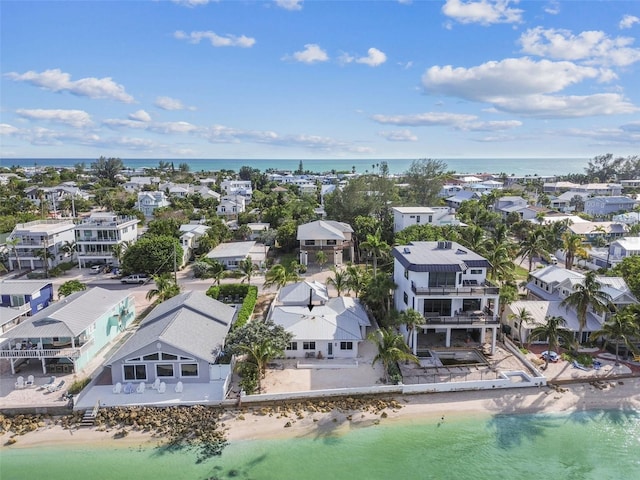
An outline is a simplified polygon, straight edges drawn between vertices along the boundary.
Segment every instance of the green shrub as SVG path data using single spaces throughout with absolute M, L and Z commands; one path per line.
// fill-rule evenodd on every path
M 235 322 L 233 328 L 238 328 L 244 325 L 250 318 L 253 313 L 257 301 L 258 289 L 256 286 L 251 286 L 248 290 L 248 292 L 245 297 L 242 305 L 239 311 Z
M 238 367 L 238 373 L 241 377 L 240 386 L 243 391 L 248 395 L 255 393 L 258 387 L 259 373 L 256 365 L 252 363 L 248 362 L 241 362 Z
M 72 394 L 76 394 L 83 390 L 85 386 L 86 386 L 90 383 L 91 379 L 92 378 L 85 378 L 83 379 L 74 381 L 68 389 L 68 393 Z
M 519 349 L 520 351 L 523 355 L 527 355 L 529 353 L 528 349 L 524 347 L 520 347 Z
M 389 364 L 388 371 L 388 376 L 391 384 L 396 385 L 400 384 L 402 381 L 402 375 L 399 367 L 397 363 L 393 362 Z

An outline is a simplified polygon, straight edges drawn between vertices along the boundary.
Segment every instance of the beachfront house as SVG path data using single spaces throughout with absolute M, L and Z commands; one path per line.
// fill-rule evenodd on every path
M 497 313 L 499 309 L 499 287 L 487 281 L 487 272 L 491 265 L 488 260 L 456 242 L 446 241 L 430 242 L 414 242 L 393 248 L 394 267 L 393 280 L 397 286 L 394 297 L 395 308 L 399 311 L 404 311 L 410 308 L 420 313 L 424 318 L 424 323 L 414 330 L 408 341 L 415 355 L 425 354 L 428 344 L 435 338 L 442 338 L 446 347 L 456 346 L 452 338 L 462 338 L 462 342 L 491 343 L 491 352 L 495 351 L 496 337 L 499 324 Z
M 93 287 L 66 297 L 35 314 L 2 335 L 5 342 L 0 350 L 0 358 L 10 359 L 12 374 L 24 362 L 40 362 L 43 374 L 50 374 L 79 372 L 106 346 L 110 344 L 130 323 L 135 316 L 135 305 L 133 295 L 126 291 L 116 290 L 108 290 L 98 287 Z
M 187 384 L 210 384 L 218 393 L 210 399 L 224 399 L 232 366 L 217 363 L 223 350 L 225 338 L 236 315 L 236 309 L 209 297 L 203 292 L 191 291 L 180 294 L 158 305 L 143 319 L 138 328 L 105 364 L 110 371 L 112 384 L 130 382 L 138 384 L 143 381 L 152 384 L 156 379 L 168 384 L 180 382 Z
M 315 261 L 316 256 L 319 251 L 324 251 L 327 255 L 329 262 L 335 265 L 340 265 L 346 260 L 351 260 L 354 258 L 353 229 L 351 226 L 343 222 L 327 220 L 319 220 L 298 226 L 297 235 L 297 239 L 300 243 L 300 263 L 307 266 L 309 262 Z
M 461 224 L 455 217 L 455 215 L 449 207 L 393 207 L 392 209 L 394 220 L 394 233 L 401 231 L 413 225 L 423 225 L 425 224 L 437 226 L 450 225 L 456 226 Z
M 371 326 L 368 316 L 358 299 L 350 297 L 337 297 L 329 299 L 326 285 L 316 282 L 299 282 L 282 288 L 270 312 L 269 319 L 294 335 L 284 354 L 292 358 L 357 358 L 360 343 L 366 340 L 366 328 Z
M 268 246 L 252 241 L 243 241 L 241 242 L 235 242 L 223 243 L 218 245 L 206 255 L 208 259 L 216 260 L 222 264 L 226 270 L 237 270 L 240 263 L 249 257 L 253 264 L 260 268 L 264 267 L 268 250 Z

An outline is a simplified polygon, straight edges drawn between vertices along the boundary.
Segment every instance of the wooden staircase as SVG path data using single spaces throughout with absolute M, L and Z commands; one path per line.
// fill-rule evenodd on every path
M 80 424 L 81 427 L 90 427 L 95 425 L 95 422 L 100 405 L 99 399 L 92 409 L 86 410 L 83 416 L 82 420 Z

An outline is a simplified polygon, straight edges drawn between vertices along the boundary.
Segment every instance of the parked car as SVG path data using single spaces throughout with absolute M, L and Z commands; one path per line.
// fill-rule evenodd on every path
M 89 273 L 92 274 L 99 274 L 103 272 L 104 270 L 104 266 L 102 265 L 95 265 L 93 266 L 92 266 Z
M 555 363 L 559 361 L 560 360 L 560 356 L 556 352 L 552 351 L 543 351 L 541 354 L 542 359 L 546 360 L 548 356 L 548 358 L 550 362 Z
M 554 255 L 550 255 L 549 258 L 549 263 L 554 264 L 552 265 L 556 265 L 558 264 L 558 260 L 556 256 Z
M 143 284 L 146 280 L 147 282 L 148 278 L 147 275 L 141 274 L 132 274 L 121 279 L 121 283 L 128 284 Z

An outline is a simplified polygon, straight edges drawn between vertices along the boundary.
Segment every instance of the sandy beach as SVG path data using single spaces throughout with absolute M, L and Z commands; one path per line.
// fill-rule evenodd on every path
M 640 378 L 593 383 L 582 383 L 559 387 L 544 387 L 537 389 L 514 389 L 498 391 L 475 391 L 429 394 L 394 397 L 395 404 L 382 409 L 376 408 L 374 399 L 369 408 L 353 410 L 346 409 L 344 401 L 333 401 L 341 407 L 326 411 L 310 411 L 323 409 L 300 403 L 287 406 L 250 407 L 225 411 L 220 418 L 229 442 L 257 439 L 306 437 L 310 435 L 339 434 L 354 428 L 362 428 L 379 423 L 402 422 L 414 419 L 441 421 L 457 416 L 532 413 L 566 413 L 585 410 L 601 410 L 618 409 L 628 411 L 640 411 Z M 65 430 L 59 425 L 44 427 L 16 438 L 17 442 L 9 447 L 7 443 L 12 434 L 6 433 L 0 437 L 2 448 L 25 448 L 65 443 L 70 446 L 80 444 L 108 442 L 112 446 L 157 446 L 164 438 L 128 428 L 128 434 L 121 438 L 114 438 L 119 428 L 105 429 L 99 427 Z

